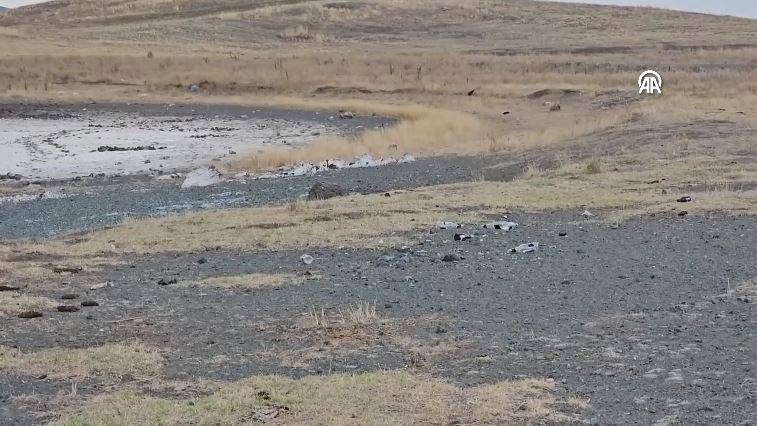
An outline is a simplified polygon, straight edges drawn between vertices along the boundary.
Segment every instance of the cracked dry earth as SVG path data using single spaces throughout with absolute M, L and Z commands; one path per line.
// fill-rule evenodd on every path
M 754 292 L 739 286 L 757 277 L 755 219 L 749 216 L 645 216 L 621 224 L 615 229 L 600 221 L 584 220 L 578 211 L 557 211 L 549 213 L 509 215 L 521 226 L 510 232 L 477 229 L 475 239 L 454 242 L 452 232 L 406 234 L 408 248 L 396 250 L 313 249 L 305 251 L 231 252 L 223 250 L 127 257 L 118 267 L 61 278 L 44 287 L 24 289 L 28 294 L 56 298 L 65 293 L 76 293 L 101 305 L 74 313 L 50 313 L 38 320 L 3 319 L 0 344 L 28 351 L 53 347 L 76 348 L 137 339 L 162 351 L 166 379 L 180 380 L 215 379 L 224 381 L 271 373 L 293 376 L 400 369 L 424 372 L 464 387 L 522 377 L 553 378 L 562 397 L 579 396 L 590 402 L 576 422 L 605 424 L 752 424 L 757 396 Z M 0 375 L 0 417 L 7 424 L 28 424 L 50 419 L 47 410 L 58 393 L 70 391 L 71 383 L 13 373 Z M 207 278 L 253 273 L 288 274 L 302 279 L 274 288 L 222 288 L 183 284 Z M 334 316 L 361 300 L 375 305 L 380 322 L 361 327 L 315 327 L 309 324 L 314 311 Z M 81 398 L 110 389 L 91 379 L 78 385 Z M 527 241 L 540 241 L 539 252 L 513 255 L 508 249 Z M 306 252 L 316 259 L 307 267 L 299 259 Z M 104 281 L 113 285 L 91 291 L 91 286 Z M 441 261 L 448 254 L 455 254 L 457 261 Z

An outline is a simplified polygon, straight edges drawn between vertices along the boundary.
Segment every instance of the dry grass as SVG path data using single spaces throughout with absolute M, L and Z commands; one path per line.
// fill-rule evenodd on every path
M 54 308 L 58 305 L 54 300 L 44 297 L 33 296 L 11 292 L 0 292 L 0 317 L 7 316 L 17 316 L 19 313 L 29 311 L 42 311 Z
M 318 276 L 305 277 L 292 274 L 270 274 L 255 273 L 233 276 L 213 277 L 198 281 L 185 282 L 184 285 L 195 285 L 222 288 L 253 289 L 282 287 L 284 285 L 299 285 L 303 283 L 308 279 L 318 279 Z
M 551 392 L 554 387 L 553 381 L 527 380 L 504 382 L 465 389 L 458 388 L 442 380 L 423 377 L 404 372 L 395 371 L 352 375 L 335 375 L 303 378 L 298 380 L 279 377 L 257 377 L 222 386 L 214 394 L 189 401 L 165 399 L 131 393 L 119 393 L 95 397 L 77 413 L 65 416 L 59 423 L 65 425 L 92 424 L 126 425 L 135 424 L 239 424 L 260 421 L 275 421 L 290 424 L 434 424 L 454 422 L 467 423 L 527 423 L 557 421 L 568 419 L 554 408 L 557 401 Z
M 126 344 L 109 344 L 96 347 L 80 349 L 48 349 L 36 352 L 26 353 L 5 347 L 0 347 L 0 371 L 10 371 L 18 373 L 38 375 L 45 374 L 52 379 L 62 379 L 81 380 L 94 377 L 109 381 L 119 381 L 129 378 L 149 378 L 157 376 L 161 370 L 162 357 L 155 349 L 143 345 L 137 342 Z

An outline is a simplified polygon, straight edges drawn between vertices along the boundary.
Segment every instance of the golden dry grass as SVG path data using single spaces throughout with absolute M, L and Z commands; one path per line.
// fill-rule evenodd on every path
M 353 375 L 335 375 L 303 378 L 298 380 L 279 377 L 256 377 L 222 386 L 211 395 L 190 400 L 171 400 L 125 392 L 95 397 L 77 413 L 66 416 L 57 423 L 63 425 L 200 424 L 239 424 L 257 421 L 272 421 L 288 424 L 323 424 L 336 425 L 359 424 L 433 424 L 454 422 L 484 424 L 499 423 L 527 423 L 557 421 L 568 419 L 555 408 L 556 400 L 552 393 L 554 382 L 541 380 L 525 380 L 499 383 L 464 389 L 456 387 L 442 380 L 423 377 L 400 371 L 390 371 Z
M 120 381 L 126 378 L 152 378 L 160 374 L 162 367 L 162 358 L 156 349 L 141 344 L 136 341 L 128 344 L 109 344 L 101 346 L 81 349 L 68 349 L 56 348 L 26 353 L 13 349 L 0 346 L 0 371 L 8 371 L 25 374 L 40 375 L 44 374 L 53 379 L 81 380 L 94 377 L 107 381 Z
M 23 294 L 19 294 L 15 292 L 0 292 L 0 317 L 7 316 L 17 316 L 19 313 L 29 311 L 42 311 L 54 308 L 58 305 L 54 300 L 45 297 L 33 296 Z

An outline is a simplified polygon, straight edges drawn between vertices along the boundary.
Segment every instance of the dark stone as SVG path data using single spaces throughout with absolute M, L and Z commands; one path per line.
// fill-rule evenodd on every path
M 34 311 L 25 311 L 18 314 L 18 318 L 29 319 L 38 318 L 43 316 L 44 315 L 40 312 Z
M 81 302 L 81 306 L 84 307 L 95 307 L 99 306 L 99 303 L 95 301 L 91 300 L 86 300 Z
M 0 292 L 5 291 L 15 291 L 19 290 L 19 287 L 16 286 L 3 284 L 4 285 L 0 285 Z
M 61 296 L 62 301 L 63 300 L 73 300 L 78 298 L 79 296 L 76 294 L 65 294 Z
M 171 279 L 167 280 L 163 278 L 161 278 L 157 283 L 158 285 L 165 286 L 175 284 L 179 281 L 178 280 L 174 278 L 175 279 Z
M 62 312 L 70 313 L 77 312 L 79 311 L 79 307 L 70 305 L 62 305 L 57 307 L 57 311 Z
M 342 187 L 338 185 L 328 185 L 318 182 L 311 187 L 308 196 L 308 200 L 323 200 L 341 196 L 347 195 L 347 191 Z
M 459 256 L 452 254 L 446 254 L 442 259 L 442 261 L 447 262 L 453 262 L 461 260 Z

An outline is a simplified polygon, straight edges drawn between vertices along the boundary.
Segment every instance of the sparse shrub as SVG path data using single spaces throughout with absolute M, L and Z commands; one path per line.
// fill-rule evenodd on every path
M 147 56 L 148 59 L 153 59 L 154 57 L 154 55 L 152 51 L 148 51 Z
M 598 174 L 602 172 L 602 166 L 601 161 L 597 159 L 594 159 L 588 163 L 585 168 L 585 172 L 588 174 Z
M 345 316 L 343 315 L 345 321 L 353 325 L 365 325 L 377 322 L 378 318 L 375 302 L 372 304 L 369 302 L 359 302 L 354 305 L 350 305 Z

